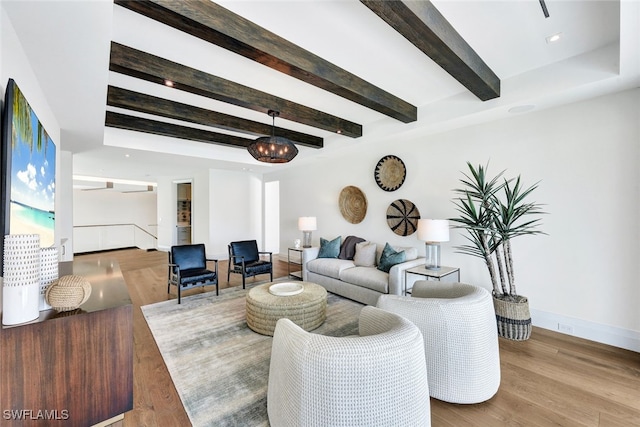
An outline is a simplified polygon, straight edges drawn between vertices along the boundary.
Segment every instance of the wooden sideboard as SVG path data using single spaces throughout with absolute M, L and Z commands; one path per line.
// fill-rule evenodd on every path
M 0 426 L 69 426 L 88 427 L 133 409 L 133 325 L 131 300 L 117 262 L 74 261 L 60 264 L 59 275 L 75 274 L 86 277 L 92 283 L 92 293 L 87 302 L 74 312 L 41 311 L 39 319 L 30 323 L 0 328 Z

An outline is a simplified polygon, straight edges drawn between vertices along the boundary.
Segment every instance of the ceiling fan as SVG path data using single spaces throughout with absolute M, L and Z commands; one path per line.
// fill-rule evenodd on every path
M 91 188 L 82 189 L 81 191 L 91 191 L 102 190 L 113 189 L 115 183 L 108 181 L 106 182 L 105 183 L 105 187 Z
M 148 185 L 146 189 L 142 190 L 134 190 L 122 191 L 122 193 L 131 193 L 148 192 L 153 192 L 154 190 L 154 186 L 150 185 Z
M 540 5 L 542 9 L 543 13 L 545 17 L 545 18 L 549 18 L 549 12 L 545 2 L 545 0 L 539 0 Z

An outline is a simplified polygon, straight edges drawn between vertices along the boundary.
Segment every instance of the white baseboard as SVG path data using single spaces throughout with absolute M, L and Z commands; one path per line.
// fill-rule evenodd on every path
M 531 309 L 532 323 L 535 326 L 609 345 L 630 350 L 636 352 L 640 352 L 640 332 L 592 322 L 560 315 L 539 310 Z

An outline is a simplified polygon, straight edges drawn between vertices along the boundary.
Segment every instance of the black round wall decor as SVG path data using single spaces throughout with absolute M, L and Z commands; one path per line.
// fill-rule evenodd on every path
M 403 183 L 406 177 L 406 168 L 404 163 L 399 157 L 392 155 L 387 155 L 379 160 L 374 171 L 374 177 L 378 186 L 385 191 L 391 192 L 397 190 Z
M 387 222 L 392 231 L 396 234 L 403 236 L 407 236 L 413 234 L 417 229 L 418 220 L 420 219 L 420 214 L 418 209 L 411 201 L 404 199 L 398 199 L 390 204 L 387 210 Z

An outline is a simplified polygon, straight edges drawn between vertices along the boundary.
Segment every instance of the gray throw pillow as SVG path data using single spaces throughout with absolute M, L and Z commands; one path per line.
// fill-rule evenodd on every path
M 355 250 L 355 254 L 353 259 L 356 266 L 371 267 L 375 267 L 376 253 L 377 245 L 372 242 L 365 241 L 356 244 Z
M 318 255 L 318 258 L 337 258 L 339 254 L 340 250 L 341 240 L 341 235 L 330 241 L 320 237 L 320 247 Z

